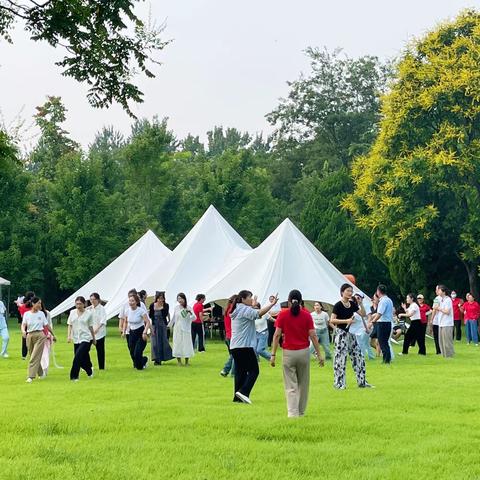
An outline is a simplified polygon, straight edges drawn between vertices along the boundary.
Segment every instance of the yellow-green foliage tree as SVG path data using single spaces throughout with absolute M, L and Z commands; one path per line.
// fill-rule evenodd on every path
M 343 201 L 344 207 L 352 212 L 358 225 L 371 232 L 374 251 L 387 265 L 393 279 L 403 291 L 428 288 L 439 282 L 455 283 L 455 287 L 464 280 L 463 286 L 478 294 L 478 279 L 480 256 L 480 12 L 469 10 L 461 13 L 455 20 L 441 25 L 421 39 L 413 42 L 399 61 L 396 78 L 382 102 L 383 117 L 377 139 L 368 155 L 358 158 L 353 165 L 354 192 Z

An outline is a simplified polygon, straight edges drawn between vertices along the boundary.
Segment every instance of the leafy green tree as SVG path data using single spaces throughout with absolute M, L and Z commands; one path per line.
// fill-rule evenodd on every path
M 160 235 L 169 235 L 162 225 L 162 217 L 173 213 L 165 211 L 165 203 L 171 191 L 170 181 L 175 172 L 169 172 L 170 161 L 176 150 L 178 144 L 172 132 L 168 129 L 166 120 L 159 121 L 155 117 L 151 122 L 146 120 L 136 122 L 132 130 L 132 136 L 121 152 L 124 181 L 124 192 L 126 197 L 125 210 L 127 214 L 127 222 L 131 228 L 132 238 L 136 238 L 150 228 Z M 167 238 L 167 243 L 172 240 Z
M 63 129 L 61 125 L 66 119 L 66 109 L 62 102 L 60 97 L 52 96 L 48 96 L 46 102 L 41 106 L 37 107 L 37 113 L 35 116 L 36 124 L 40 128 L 41 134 L 40 138 L 29 159 L 28 166 L 34 171 L 47 180 L 53 180 L 55 174 L 57 162 L 62 156 L 80 149 L 79 145 L 68 137 L 68 132 Z
M 170 42 L 161 40 L 162 27 L 146 24 L 133 12 L 138 0 L 78 0 L 37 2 L 33 0 L 0 0 L 0 36 L 11 42 L 10 32 L 14 27 L 16 20 L 21 21 L 24 29 L 30 36 L 30 40 L 46 42 L 55 48 L 64 48 L 66 52 L 65 57 L 55 64 L 63 69 L 63 74 L 89 86 L 88 101 L 95 107 L 105 107 L 116 101 L 131 114 L 129 102 L 141 102 L 143 94 L 131 80 L 138 71 L 149 77 L 154 77 L 150 64 L 158 63 L 154 57 L 155 52 L 162 50 Z
M 478 269 L 480 262 L 480 217 L 478 210 L 480 195 L 480 84 L 480 70 L 477 65 L 480 54 L 480 14 L 472 9 L 460 14 L 455 20 L 442 24 L 409 47 L 399 62 L 396 79 L 391 90 L 383 99 L 380 133 L 370 153 L 355 162 L 353 170 L 355 191 L 343 204 L 354 214 L 358 225 L 371 233 L 375 252 L 387 264 L 393 279 L 405 291 L 432 286 L 439 281 L 448 283 L 458 289 L 468 288 L 478 296 Z M 462 266 L 466 275 L 456 276 Z
M 89 156 L 97 158 L 101 162 L 101 167 L 104 173 L 102 176 L 106 190 L 112 192 L 119 190 L 123 187 L 123 179 L 121 157 L 121 153 L 122 149 L 125 145 L 125 140 L 122 134 L 111 127 L 105 127 L 96 135 L 94 140 L 89 147 Z
M 247 148 L 253 138 L 247 133 L 243 133 L 234 128 L 225 128 L 216 126 L 212 131 L 207 132 L 207 147 L 208 155 L 213 156 L 221 154 L 230 149 L 234 151 Z
M 277 129 L 277 135 L 283 139 L 295 139 L 299 143 L 315 142 L 320 153 L 321 165 L 327 159 L 333 168 L 348 166 L 354 156 L 367 150 L 375 138 L 376 126 L 380 118 L 379 107 L 379 94 L 385 90 L 391 67 L 374 56 L 366 56 L 355 59 L 349 58 L 338 49 L 332 52 L 315 48 L 307 48 L 306 53 L 310 60 L 311 73 L 289 83 L 290 91 L 287 98 L 281 100 L 279 106 L 266 117 Z
M 0 216 L 0 273 L 11 280 L 14 289 L 19 292 L 34 288 L 41 293 L 43 279 L 41 258 L 38 254 L 37 238 L 36 213 L 34 206 L 29 203 L 29 195 L 30 183 L 28 175 L 24 170 L 18 155 L 18 151 L 11 141 L 4 132 L 0 131 L 0 203 L 2 212 Z
M 355 275 L 358 285 L 368 293 L 372 293 L 378 284 L 388 282 L 388 272 L 384 265 L 373 255 L 371 243 L 369 234 L 356 226 L 353 218 L 345 211 L 341 209 L 340 205 L 345 193 L 352 190 L 352 181 L 347 170 L 343 168 L 322 177 L 313 175 L 300 181 L 297 186 L 297 190 L 301 190 L 304 197 L 304 206 L 301 213 L 299 226 L 303 232 L 315 245 L 341 272 Z
M 106 173 L 100 160 L 95 158 L 85 159 L 78 153 L 71 153 L 60 158 L 56 171 L 56 180 L 50 187 L 51 209 L 48 213 L 49 234 L 51 238 L 51 250 L 57 262 L 55 269 L 59 286 L 63 289 L 75 289 L 103 268 L 127 246 L 129 233 L 121 206 L 122 200 L 120 192 L 111 194 L 105 189 L 103 177 Z

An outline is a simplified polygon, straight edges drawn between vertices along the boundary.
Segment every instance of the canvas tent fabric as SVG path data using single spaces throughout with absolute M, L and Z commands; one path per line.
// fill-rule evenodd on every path
M 303 234 L 290 220 L 286 219 L 277 229 L 234 268 L 222 277 L 217 279 L 206 291 L 207 301 L 222 301 L 244 289 L 252 291 L 258 298 L 259 302 L 265 305 L 270 295 L 279 293 L 279 301 L 286 301 L 289 293 L 293 288 L 301 291 L 305 301 L 313 302 L 318 300 L 330 304 L 336 303 L 340 297 L 339 287 L 345 283 L 350 283 L 345 277 Z M 352 284 L 356 292 L 362 292 Z
M 0 277 L 0 285 L 6 286 L 10 286 L 11 284 L 12 283 L 8 280 L 2 277 Z
M 206 287 L 216 278 L 223 276 L 234 268 L 247 254 L 251 252 L 251 248 L 246 242 L 220 214 L 212 204 L 191 230 L 178 245 L 169 256 L 141 286 L 151 296 L 157 291 L 166 291 L 166 301 L 173 307 L 176 303 L 176 295 L 181 292 L 186 294 L 188 303 L 193 304 L 196 294 L 205 293 Z
M 72 308 L 76 297 L 83 296 L 88 299 L 89 295 L 94 292 L 98 292 L 102 300 L 108 301 L 121 295 L 124 299 L 131 288 L 137 288 L 145 279 L 171 252 L 152 231 L 148 230 L 144 235 L 99 273 L 51 311 L 52 318 Z

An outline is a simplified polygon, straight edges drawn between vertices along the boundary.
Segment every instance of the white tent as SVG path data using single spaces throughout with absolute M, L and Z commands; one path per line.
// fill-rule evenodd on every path
M 108 301 L 119 296 L 125 297 L 130 289 L 139 287 L 149 275 L 171 252 L 150 229 L 138 240 L 104 269 L 68 298 L 52 310 L 51 315 L 55 317 L 73 307 L 76 296 L 83 296 L 88 299 L 89 295 L 94 292 L 99 293 L 102 300 Z
M 263 243 L 256 248 L 240 263 L 222 278 L 218 278 L 206 291 L 207 301 L 219 301 L 227 298 L 243 289 L 249 290 L 258 296 L 258 300 L 264 305 L 270 295 L 278 293 L 280 301 L 286 301 L 289 292 L 293 289 L 297 289 L 301 291 L 305 301 L 320 301 L 330 304 L 336 303 L 340 297 L 339 287 L 344 283 L 350 283 L 341 272 L 336 269 L 301 232 L 290 220 L 286 219 Z M 354 286 L 355 291 L 360 291 Z
M 8 287 L 8 291 L 6 304 L 7 310 L 8 312 L 10 300 L 10 288 L 11 282 L 8 280 L 2 277 L 0 277 L 0 299 L 1 301 L 4 297 L 3 287 Z
M 207 286 L 216 278 L 230 271 L 251 251 L 251 247 L 243 239 L 218 212 L 215 207 L 210 206 L 192 229 L 178 245 L 171 254 L 140 287 L 145 289 L 149 295 L 153 295 L 157 291 L 165 291 L 167 301 L 173 306 L 176 301 L 176 297 L 179 292 L 186 293 L 188 303 L 193 303 L 195 296 L 200 293 L 204 293 Z M 111 312 L 107 303 L 107 312 Z M 126 298 L 122 298 L 123 303 Z

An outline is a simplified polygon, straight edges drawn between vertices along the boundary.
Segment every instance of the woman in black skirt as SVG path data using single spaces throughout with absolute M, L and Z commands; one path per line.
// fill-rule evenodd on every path
M 168 361 L 173 359 L 172 350 L 169 344 L 167 334 L 167 326 L 170 320 L 169 307 L 168 302 L 166 304 L 164 292 L 157 292 L 154 302 L 149 306 L 149 316 L 152 321 L 153 327 L 151 342 L 152 361 L 154 362 L 154 365 L 161 365 L 161 361 Z

